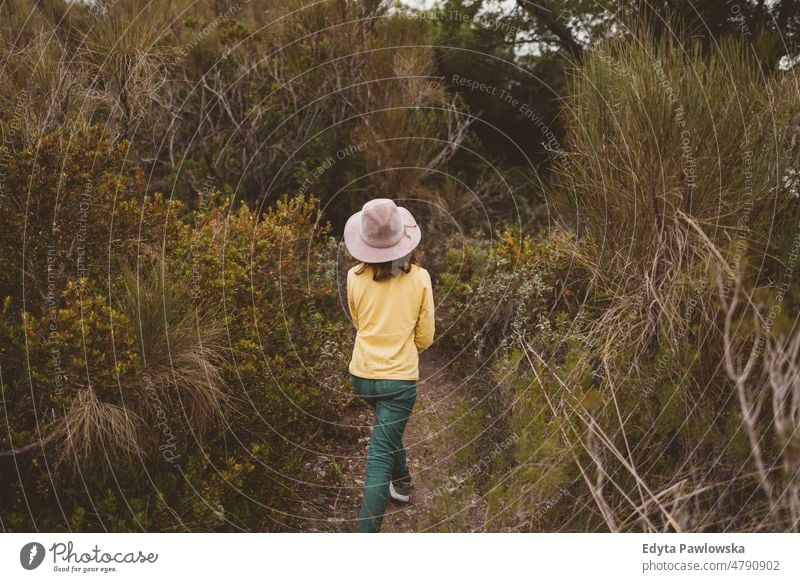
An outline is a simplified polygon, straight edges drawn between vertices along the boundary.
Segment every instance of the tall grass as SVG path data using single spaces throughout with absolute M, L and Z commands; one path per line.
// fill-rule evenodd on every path
M 559 195 L 566 203 L 561 210 L 579 233 L 571 254 L 576 264 L 586 270 L 598 295 L 607 298 L 608 306 L 598 325 L 609 341 L 640 346 L 645 354 L 675 342 L 688 331 L 687 306 L 699 287 L 714 288 L 704 270 L 709 260 L 722 262 L 721 268 L 731 271 L 737 250 L 748 247 L 752 262 L 760 265 L 774 249 L 775 230 L 786 226 L 786 213 L 799 191 L 790 176 L 797 171 L 798 84 L 796 74 L 784 78 L 781 72 L 766 72 L 752 52 L 733 41 L 726 41 L 709 54 L 691 43 L 680 44 L 668 37 L 656 44 L 645 31 L 632 39 L 621 40 L 587 54 L 584 64 L 573 75 L 565 118 L 569 129 L 568 153 L 559 159 Z M 707 313 L 710 306 L 706 296 L 696 308 Z
M 223 339 L 225 332 L 224 323 L 214 307 L 194 302 L 190 285 L 183 281 L 170 279 L 162 262 L 157 260 L 151 263 L 145 262 L 138 271 L 127 267 L 123 272 L 123 288 L 120 299 L 123 313 L 138 331 L 143 368 L 163 402 L 175 410 L 179 410 L 191 427 L 201 435 L 222 421 L 227 396 L 221 370 L 226 348 Z M 154 399 L 146 398 L 141 401 L 147 404 L 144 415 L 152 419 L 158 412 L 153 406 Z
M 458 337 L 501 348 L 493 370 L 494 390 L 472 390 L 472 400 L 500 400 L 485 408 L 480 429 L 464 435 L 465 440 L 480 439 L 485 426 L 501 426 L 516 437 L 512 463 L 495 471 L 487 484 L 473 483 L 487 500 L 483 529 L 511 531 L 798 531 L 798 398 L 800 282 L 797 173 L 800 119 L 797 72 L 766 72 L 755 56 L 731 41 L 708 54 L 691 44 L 653 40 L 645 33 L 588 51 L 583 66 L 574 72 L 563 112 L 569 128 L 566 142 L 557 154 L 558 182 L 550 194 L 559 218 L 547 234 L 503 241 L 491 250 L 497 257 L 511 253 L 503 268 L 477 271 L 454 265 L 444 279 L 458 306 L 454 329 Z M 537 292 L 525 293 L 518 276 Z
M 793 348 L 798 331 L 792 322 L 771 328 L 768 312 L 785 298 L 768 290 L 770 282 L 793 276 L 787 239 L 796 238 L 799 105 L 797 73 L 767 72 L 752 52 L 729 40 L 709 54 L 691 43 L 654 42 L 646 32 L 592 51 L 574 75 L 566 110 L 569 144 L 558 161 L 560 194 L 576 236 L 571 236 L 565 220 L 555 231 L 576 278 L 585 283 L 584 305 L 595 312 L 578 359 L 545 358 L 530 342 L 522 349 L 549 416 L 557 420 L 558 431 L 583 487 L 577 502 L 593 504 L 600 526 L 612 530 L 797 529 L 796 463 L 788 443 L 798 428 L 793 404 L 780 395 L 793 394 L 795 381 L 784 372 L 787 360 L 795 367 Z M 796 300 L 797 286 L 788 282 L 786 301 Z M 771 391 L 774 410 L 759 406 Z M 774 379 L 766 392 L 754 378 Z M 749 355 L 748 366 L 742 371 L 734 362 Z M 779 417 L 783 436 L 772 435 Z M 737 306 L 728 295 L 742 299 Z

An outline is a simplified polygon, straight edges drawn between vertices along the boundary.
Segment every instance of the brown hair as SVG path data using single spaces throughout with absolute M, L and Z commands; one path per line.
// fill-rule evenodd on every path
M 360 275 L 365 271 L 368 266 L 372 266 L 373 276 L 373 280 L 380 281 L 393 276 L 392 271 L 392 264 L 396 261 L 388 261 L 380 263 L 373 263 L 361 262 L 359 267 L 355 272 L 356 275 Z M 416 247 L 408 256 L 408 260 L 399 268 L 405 273 L 409 273 L 412 265 L 421 265 L 420 253 Z

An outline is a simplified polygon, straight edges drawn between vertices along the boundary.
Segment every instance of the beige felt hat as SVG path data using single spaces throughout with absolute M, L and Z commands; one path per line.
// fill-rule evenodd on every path
M 390 199 L 382 198 L 368 201 L 361 210 L 350 217 L 345 225 L 344 234 L 345 245 L 352 256 L 358 260 L 369 263 L 380 263 L 394 260 L 405 256 L 418 246 L 421 239 L 421 232 L 413 216 L 407 209 L 398 206 Z

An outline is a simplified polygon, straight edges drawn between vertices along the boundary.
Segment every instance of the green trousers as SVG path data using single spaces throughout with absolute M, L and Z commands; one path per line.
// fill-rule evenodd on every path
M 379 532 L 389 495 L 389 483 L 393 476 L 398 476 L 408 472 L 406 461 L 406 452 L 402 442 L 402 437 L 416 399 L 416 380 L 381 380 L 360 378 L 351 374 L 350 379 L 357 394 L 375 408 L 375 422 L 367 454 L 366 473 L 363 498 L 359 514 L 359 532 Z

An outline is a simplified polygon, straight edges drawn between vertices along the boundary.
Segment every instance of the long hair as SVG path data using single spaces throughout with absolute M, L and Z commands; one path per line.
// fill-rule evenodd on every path
M 355 272 L 356 275 L 361 275 L 368 267 L 372 267 L 373 276 L 373 280 L 380 281 L 392 277 L 397 270 L 401 271 L 406 274 L 410 272 L 412 265 L 421 265 L 421 259 L 419 251 L 416 247 L 411 253 L 397 260 L 378 263 L 374 263 L 360 262 L 360 265 Z

